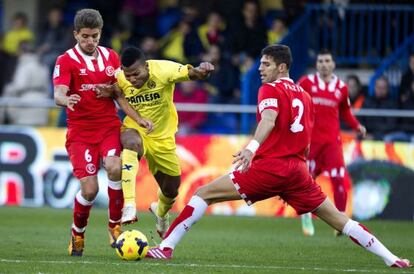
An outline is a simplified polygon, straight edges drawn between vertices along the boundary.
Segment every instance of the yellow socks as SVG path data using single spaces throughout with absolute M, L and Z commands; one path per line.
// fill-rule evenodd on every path
M 172 207 L 175 201 L 175 196 L 174 198 L 170 198 L 165 196 L 159 188 L 158 191 L 158 198 L 157 215 L 160 217 L 165 217 L 165 216 Z
M 135 195 L 136 176 L 139 168 L 139 164 L 137 156 L 137 152 L 127 149 L 123 149 L 122 154 L 122 188 L 124 199 L 124 204 L 131 203 L 135 203 L 135 199 L 136 193 Z

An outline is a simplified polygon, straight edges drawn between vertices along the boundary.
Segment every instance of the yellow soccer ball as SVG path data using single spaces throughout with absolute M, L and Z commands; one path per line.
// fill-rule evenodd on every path
M 149 248 L 147 239 L 145 235 L 141 232 L 137 230 L 129 230 L 124 232 L 117 238 L 116 245 L 115 249 L 117 254 L 121 259 L 130 261 L 133 260 L 139 260 L 145 257 Z

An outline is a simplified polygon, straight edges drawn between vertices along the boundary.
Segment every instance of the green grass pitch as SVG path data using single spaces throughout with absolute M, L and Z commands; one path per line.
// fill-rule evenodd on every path
M 380 259 L 364 250 L 345 237 L 333 237 L 333 230 L 321 221 L 316 221 L 316 235 L 312 237 L 302 236 L 299 219 L 252 217 L 239 217 L 207 216 L 200 220 L 183 239 L 181 243 L 176 249 L 173 260 L 161 261 L 146 260 L 130 262 L 120 260 L 109 246 L 106 228 L 107 211 L 103 209 L 92 209 L 86 236 L 84 256 L 79 258 L 72 258 L 67 255 L 67 247 L 72 213 L 69 209 L 0 207 L 0 230 L 2 237 L 0 244 L 0 273 L 350 273 L 414 273 L 414 269 L 391 269 L 386 267 Z M 414 260 L 414 222 L 381 221 L 364 222 L 387 247 L 398 255 Z M 150 213 L 141 213 L 139 222 L 126 227 L 141 230 L 149 239 L 154 227 L 154 221 Z

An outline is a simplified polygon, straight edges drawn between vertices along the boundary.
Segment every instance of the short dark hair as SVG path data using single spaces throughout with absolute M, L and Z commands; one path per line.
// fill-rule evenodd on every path
M 331 51 L 330 51 L 327 49 L 321 49 L 317 54 L 317 56 L 322 55 L 329 55 L 331 56 L 333 61 L 335 61 L 334 56 Z
M 121 54 L 121 62 L 122 66 L 127 67 L 131 66 L 132 65 L 137 61 L 141 62 L 139 63 L 144 63 L 146 60 L 146 58 L 144 54 L 139 48 L 135 47 L 129 47 L 125 49 L 124 49 L 122 53 Z
M 382 80 L 386 82 L 388 88 L 389 86 L 389 79 L 384 75 L 382 75 L 376 79 L 375 82 L 380 81 L 378 80 Z
M 18 12 L 13 15 L 13 20 L 22 20 L 25 25 L 28 23 L 28 17 L 26 13 L 22 12 Z
M 103 27 L 103 20 L 101 15 L 98 10 L 92 9 L 82 9 L 78 11 L 77 12 L 74 19 L 74 27 L 75 31 L 79 32 L 82 28 L 99 29 L 101 30 Z
M 354 80 L 360 88 L 361 86 L 361 82 L 358 76 L 354 74 L 351 74 L 347 76 L 347 80 Z
M 266 55 L 271 56 L 277 65 L 284 63 L 286 64 L 288 70 L 290 68 L 292 61 L 292 56 L 290 48 L 288 46 L 280 44 L 273 44 L 275 45 L 270 45 L 264 48 L 261 53 L 262 55 Z

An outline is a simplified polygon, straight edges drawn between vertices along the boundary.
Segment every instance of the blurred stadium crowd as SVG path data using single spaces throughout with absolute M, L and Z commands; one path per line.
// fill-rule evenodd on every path
M 20 12 L 13 14 L 9 29 L 3 29 L 0 44 L 0 67 L 4 70 L 0 76 L 0 96 L 5 97 L 32 99 L 53 99 L 51 77 L 56 57 L 75 44 L 72 32 L 72 23 L 74 15 L 78 9 L 88 7 L 98 9 L 101 13 L 105 23 L 101 45 L 110 47 L 120 53 L 124 47 L 130 45 L 139 46 L 150 59 L 168 59 L 183 63 L 197 64 L 201 61 L 209 61 L 215 65 L 216 71 L 206 82 L 188 82 L 176 85 L 175 102 L 234 104 L 241 104 L 241 78 L 252 66 L 260 54 L 260 50 L 267 44 L 280 42 L 289 32 L 289 28 L 300 16 L 308 3 L 320 3 L 331 2 L 338 6 L 364 2 L 347 0 L 327 1 L 252 0 L 210 1 L 173 0 L 108 0 L 70 1 L 51 1 L 50 9 L 41 12 L 48 15 L 33 29 L 29 27 L 27 14 Z M 385 76 L 376 79 L 374 95 L 369 96 L 357 73 L 348 76 L 346 80 L 349 88 L 350 99 L 354 109 L 397 109 L 414 110 L 414 52 L 408 59 L 409 68 L 404 72 L 397 96 L 389 96 L 389 81 Z M 411 141 L 414 134 L 414 118 L 380 117 L 360 117 L 373 139 L 383 139 L 387 141 Z M 42 126 L 64 126 L 64 117 L 58 118 L 57 110 L 50 110 L 46 108 L 19 108 L 1 106 L 0 111 L 0 123 L 7 124 Z M 238 115 L 230 116 L 223 120 L 203 112 L 180 112 L 180 133 L 214 132 L 209 126 L 221 121 L 223 125 L 231 128 L 230 133 L 238 133 Z M 386 4 L 411 4 L 407 1 L 374 1 Z

